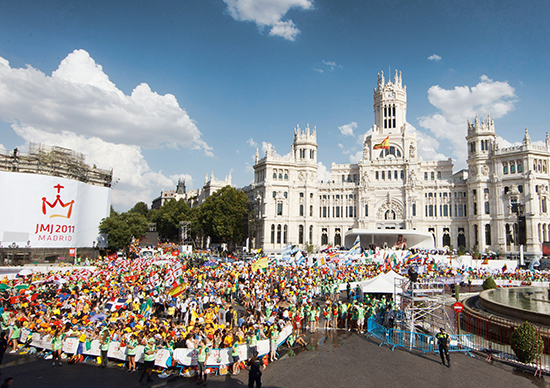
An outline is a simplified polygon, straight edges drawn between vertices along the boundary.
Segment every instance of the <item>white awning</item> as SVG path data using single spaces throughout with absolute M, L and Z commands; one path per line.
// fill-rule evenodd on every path
M 398 229 L 353 229 L 345 232 L 344 243 L 345 247 L 349 249 L 353 246 L 354 242 L 359 235 L 360 237 L 361 247 L 368 248 L 370 244 L 374 244 L 379 247 L 382 247 L 385 242 L 390 249 L 392 247 L 401 235 L 404 241 L 406 238 L 407 248 L 422 248 L 431 249 L 435 248 L 433 236 L 430 232 L 421 232 L 416 230 Z

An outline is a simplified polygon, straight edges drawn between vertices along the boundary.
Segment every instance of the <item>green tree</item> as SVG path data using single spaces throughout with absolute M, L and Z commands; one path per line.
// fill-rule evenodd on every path
M 203 232 L 207 235 L 235 242 L 241 241 L 243 232 L 243 220 L 246 210 L 247 196 L 242 192 L 237 190 L 230 186 L 225 186 L 207 198 L 200 207 L 197 216 L 197 220 Z
M 141 214 L 146 217 L 147 217 L 149 212 L 148 206 L 146 203 L 142 202 L 139 202 L 134 205 L 134 207 L 128 212 Z
M 111 250 L 117 250 L 127 248 L 131 242 L 132 237 L 138 239 L 144 236 L 147 230 L 149 224 L 147 218 L 143 215 L 136 212 L 117 213 L 117 212 L 111 209 L 111 213 L 109 217 L 103 219 L 99 226 L 99 232 L 107 234 L 108 248 Z
M 179 242 L 179 225 L 181 221 L 189 221 L 191 214 L 191 210 L 189 204 L 183 199 L 177 200 L 179 201 L 172 200 L 165 202 L 161 208 L 150 211 L 150 220 L 156 224 L 160 237 L 175 242 Z
M 484 290 L 492 289 L 496 289 L 497 287 L 497 285 L 493 277 L 489 277 L 483 282 L 482 286 Z
M 532 363 L 538 355 L 542 354 L 544 348 L 544 344 L 541 338 L 537 334 L 536 328 L 531 324 L 525 322 L 517 328 L 514 331 L 511 336 L 510 345 L 516 356 L 519 361 L 525 363 Z

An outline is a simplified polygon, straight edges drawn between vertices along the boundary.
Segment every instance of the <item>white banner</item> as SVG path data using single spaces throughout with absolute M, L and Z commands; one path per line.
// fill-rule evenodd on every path
M 109 216 L 110 208 L 110 188 L 92 185 L 68 179 L 43 175 L 8 172 L 0 172 L 0 240 L 3 247 L 15 244 L 20 247 L 25 247 L 29 243 L 31 248 L 54 247 L 93 247 L 93 242 L 98 240 L 98 229 L 101 219 Z

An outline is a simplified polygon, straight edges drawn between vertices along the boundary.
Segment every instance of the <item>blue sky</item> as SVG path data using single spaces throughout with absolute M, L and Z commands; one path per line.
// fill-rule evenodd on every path
M 138 201 L 150 202 L 163 189 L 173 189 L 178 178 L 185 176 L 189 190 L 201 187 L 206 174 L 222 179 L 231 172 L 234 186 L 240 187 L 251 183 L 254 151 L 269 142 L 281 156 L 289 153 L 295 125 L 317 127 L 321 180 L 332 163 L 356 162 L 364 135 L 373 124 L 372 93 L 379 71 L 401 70 L 408 94 L 407 122 L 418 132 L 420 155 L 426 159 L 453 157 L 457 170 L 464 167 L 466 123 L 467 117 L 493 115 L 502 147 L 521 140 L 527 127 L 534 142 L 544 140 L 550 113 L 547 104 L 550 91 L 548 18 L 550 2 L 532 0 L 520 6 L 513 1 L 447 1 L 273 0 L 57 1 L 0 1 L 0 150 L 25 149 L 29 141 L 55 144 L 84 152 L 88 162 L 112 169 L 119 182 L 113 190 L 113 206 L 123 211 Z

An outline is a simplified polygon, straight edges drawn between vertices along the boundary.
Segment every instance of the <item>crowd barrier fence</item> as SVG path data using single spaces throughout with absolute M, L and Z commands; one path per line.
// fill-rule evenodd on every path
M 385 344 L 391 347 L 392 351 L 397 347 L 417 350 L 422 351 L 422 355 L 431 352 L 438 352 L 438 344 L 435 336 L 416 332 L 407 331 L 385 327 L 377 322 L 372 317 L 367 320 L 367 338 L 371 336 L 381 341 L 380 346 Z M 463 352 L 471 355 L 470 351 L 475 349 L 475 337 L 471 334 L 463 334 L 459 335 L 449 335 L 450 339 L 449 352 Z
M 172 351 L 168 349 L 162 348 L 157 350 L 155 361 L 155 366 L 163 368 L 171 367 L 174 362 L 177 366 L 190 367 L 197 365 L 198 349 L 177 348 Z M 22 329 L 19 343 L 26 343 L 31 336 L 30 346 L 48 351 L 52 351 L 51 336 L 32 332 L 27 329 Z M 231 347 L 222 349 L 212 349 L 209 354 L 207 365 L 213 367 L 231 364 L 233 360 L 231 355 L 232 351 Z M 127 361 L 127 354 L 126 347 L 121 346 L 121 342 L 117 341 L 112 341 L 109 346 L 108 353 L 108 358 L 114 359 L 122 361 Z M 63 340 L 62 351 L 67 354 L 76 354 L 79 346 L 79 340 L 75 337 L 69 337 Z M 82 355 L 88 357 L 99 357 L 101 354 L 99 340 L 93 340 L 88 347 L 84 346 Z M 256 349 L 259 356 L 263 356 L 269 353 L 271 349 L 271 341 L 268 339 L 258 341 Z M 292 333 L 292 326 L 288 325 L 281 330 L 276 347 L 280 347 Z M 252 356 L 252 351 L 247 344 L 241 344 L 238 349 L 240 361 L 244 361 Z M 143 362 L 144 356 L 144 346 L 138 345 L 136 349 L 135 362 Z

